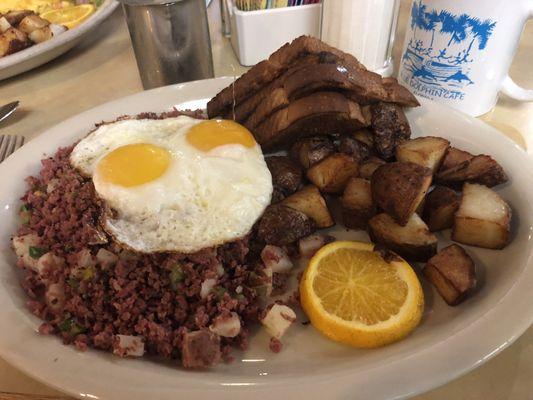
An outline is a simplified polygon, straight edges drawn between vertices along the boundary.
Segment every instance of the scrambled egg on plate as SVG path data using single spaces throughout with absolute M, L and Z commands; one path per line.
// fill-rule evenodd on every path
M 14 10 L 31 10 L 39 14 L 49 10 L 56 9 L 73 6 L 74 2 L 63 0 L 64 1 L 56 0 L 0 0 L 0 14 L 5 13 Z

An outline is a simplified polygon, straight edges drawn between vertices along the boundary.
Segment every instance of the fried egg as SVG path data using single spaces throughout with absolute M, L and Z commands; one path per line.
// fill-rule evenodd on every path
M 158 120 L 124 120 L 100 126 L 75 146 L 70 157 L 71 164 L 84 175 L 92 178 L 96 192 L 111 212 L 105 215 L 103 228 L 119 242 L 136 251 L 146 253 L 169 251 L 189 253 L 244 237 L 270 202 L 272 191 L 272 180 L 260 148 L 249 131 L 233 121 L 219 120 L 201 120 L 182 116 Z

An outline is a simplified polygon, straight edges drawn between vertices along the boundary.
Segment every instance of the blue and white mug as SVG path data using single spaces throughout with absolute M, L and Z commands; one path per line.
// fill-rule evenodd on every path
M 399 79 L 417 95 L 441 102 L 476 117 L 491 110 L 496 102 L 500 91 L 520 101 L 533 101 L 533 90 L 527 90 L 517 86 L 507 74 L 517 48 L 524 25 L 533 15 L 533 0 L 413 0 L 399 73 Z

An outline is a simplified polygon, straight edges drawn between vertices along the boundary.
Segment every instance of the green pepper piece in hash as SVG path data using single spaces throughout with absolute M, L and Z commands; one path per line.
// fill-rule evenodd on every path
M 29 249 L 29 255 L 34 259 L 38 259 L 43 255 L 48 252 L 48 249 L 44 247 L 32 246 L 30 246 Z

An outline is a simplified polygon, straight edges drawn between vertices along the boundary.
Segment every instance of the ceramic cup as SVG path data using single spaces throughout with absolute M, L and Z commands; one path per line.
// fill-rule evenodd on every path
M 410 18 L 398 78 L 416 94 L 445 104 L 474 116 L 478 116 L 491 110 L 496 102 L 500 91 L 515 99 L 522 101 L 533 101 L 533 90 L 524 89 L 515 84 L 509 76 L 508 71 L 515 53 L 526 21 L 533 16 L 533 0 L 476 0 L 460 1 L 438 0 L 415 0 L 412 5 Z

